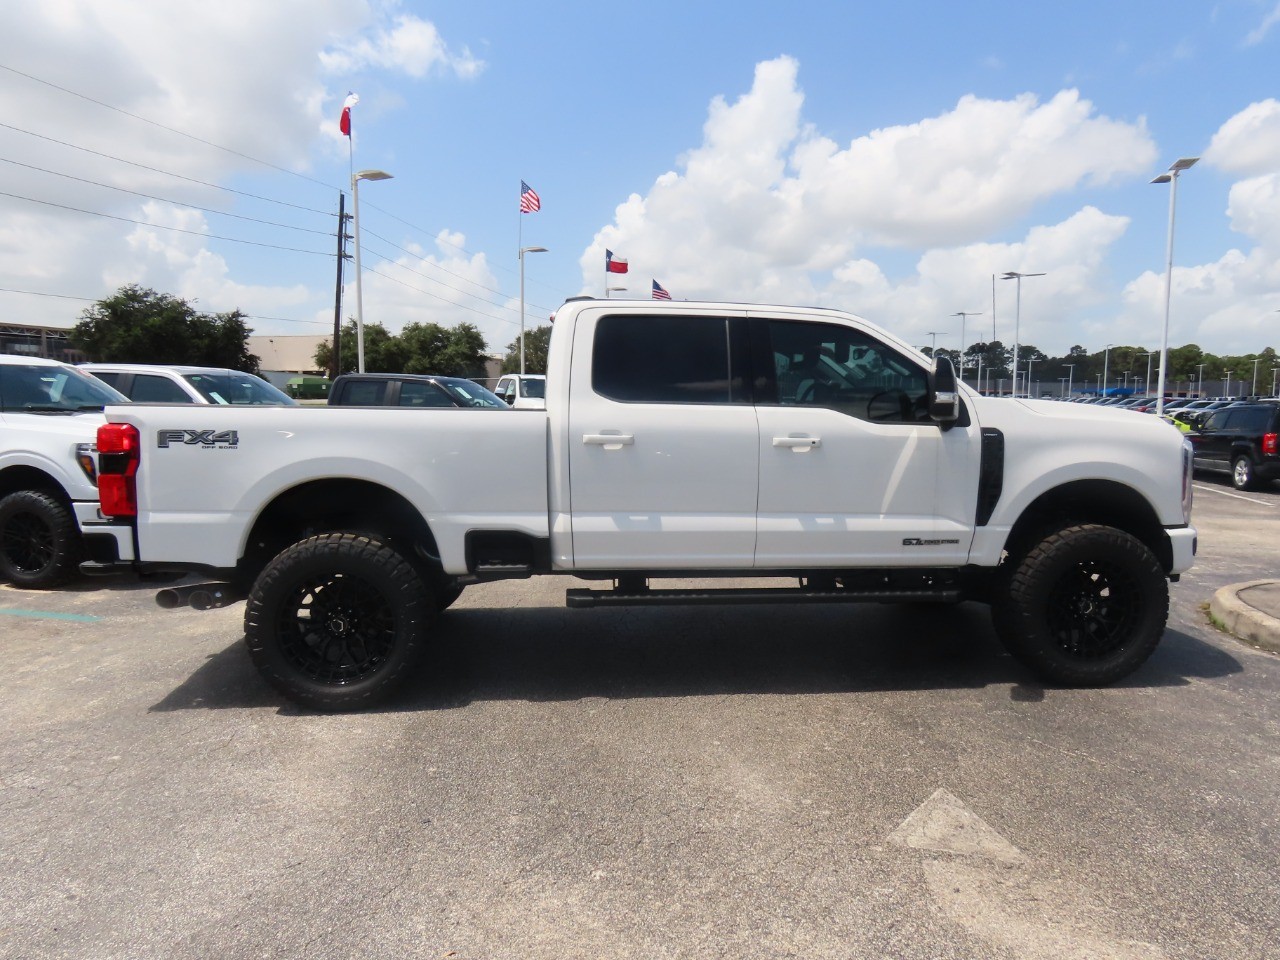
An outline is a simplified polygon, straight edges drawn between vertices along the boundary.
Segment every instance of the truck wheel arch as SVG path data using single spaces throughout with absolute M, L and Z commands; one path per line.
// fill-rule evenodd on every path
M 1070 524 L 1090 523 L 1107 526 L 1126 532 L 1147 546 L 1167 572 L 1173 565 L 1172 549 L 1156 511 L 1145 497 L 1135 489 L 1117 481 L 1096 479 L 1073 481 L 1054 488 L 1040 495 L 1026 508 L 1014 524 L 1006 541 L 1006 551 L 1010 557 L 1020 557 L 1048 532 Z
M 323 533 L 354 533 L 391 544 L 426 570 L 438 569 L 440 565 L 437 543 L 428 522 L 411 502 L 395 491 L 371 481 L 343 478 L 311 481 L 283 491 L 271 500 L 256 517 L 242 546 L 236 577 L 247 587 L 276 555 L 297 542 Z

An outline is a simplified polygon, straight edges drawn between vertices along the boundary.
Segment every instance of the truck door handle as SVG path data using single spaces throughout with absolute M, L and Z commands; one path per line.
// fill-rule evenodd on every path
M 600 445 L 610 448 L 633 445 L 634 439 L 633 435 L 613 434 L 584 434 L 582 438 L 584 444 L 593 445 Z
M 774 437 L 772 443 L 774 447 L 790 448 L 797 452 L 804 452 L 821 446 L 821 437 L 798 437 L 792 436 L 790 437 Z

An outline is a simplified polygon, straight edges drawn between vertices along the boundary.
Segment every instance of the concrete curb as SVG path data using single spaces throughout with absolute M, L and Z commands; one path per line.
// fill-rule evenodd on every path
M 1275 580 L 1260 580 L 1226 586 L 1215 592 L 1209 604 L 1210 614 L 1215 623 L 1238 638 L 1271 652 L 1280 653 L 1280 620 L 1252 606 L 1240 598 L 1240 593 L 1250 588 L 1274 584 Z

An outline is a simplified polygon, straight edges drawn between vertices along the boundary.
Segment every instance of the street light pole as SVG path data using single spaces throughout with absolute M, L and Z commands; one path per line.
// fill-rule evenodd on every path
M 1196 364 L 1198 373 L 1198 383 L 1197 392 L 1200 398 L 1203 398 L 1203 368 L 1208 365 L 1205 363 Z
M 392 175 L 380 170 L 362 170 L 352 174 L 354 253 L 354 264 L 356 284 L 357 356 L 357 373 L 365 372 L 362 289 L 361 250 L 359 219 L 359 196 L 358 185 L 361 180 L 377 181 L 391 179 Z
M 519 369 L 522 376 L 525 372 L 525 279 L 524 262 L 526 253 L 533 253 L 548 252 L 547 248 L 539 246 L 520 247 L 518 255 L 520 270 L 520 364 Z
M 1175 219 L 1177 184 L 1180 173 L 1191 167 L 1198 161 L 1199 157 L 1179 158 L 1169 169 L 1169 172 L 1154 178 L 1150 183 L 1170 183 L 1170 191 L 1166 268 L 1165 308 L 1157 395 L 1156 416 L 1162 416 L 1164 407 L 1164 394 L 1165 390 L 1170 316 L 1171 288 Z
M 960 311 L 951 315 L 961 317 L 961 331 L 959 349 L 960 365 L 959 375 L 962 382 L 964 375 L 964 361 L 966 348 L 965 335 L 965 324 L 967 317 L 971 315 L 977 316 L 982 314 L 979 312 L 972 312 Z
M 936 355 L 936 338 L 939 332 L 931 332 L 926 333 L 932 338 L 931 345 L 931 356 Z
M 1109 359 L 1109 350 L 1115 344 L 1108 344 L 1104 349 L 1104 370 L 1102 376 L 1103 394 L 1105 397 L 1106 385 L 1108 382 L 1107 378 Z
M 1250 397 L 1257 397 L 1257 388 L 1256 390 L 1258 365 L 1261 360 L 1260 356 L 1253 359 L 1253 376 Z
M 1155 351 L 1139 354 L 1147 357 L 1148 362 L 1146 376 L 1143 382 L 1149 387 L 1151 379 L 1151 358 L 1155 355 Z
M 1016 279 L 1016 285 L 1015 338 L 1014 344 L 1012 380 L 1013 386 L 1013 397 L 1017 396 L 1017 377 L 1018 357 L 1020 342 L 1020 290 L 1021 280 L 1025 277 L 1035 277 L 1047 275 L 1043 273 L 1024 273 L 1012 271 L 1007 271 L 1001 279 Z
M 1065 366 L 1069 371 L 1067 388 L 1068 392 L 1068 397 L 1070 397 L 1072 393 L 1073 379 L 1074 368 L 1075 364 L 1066 364 Z

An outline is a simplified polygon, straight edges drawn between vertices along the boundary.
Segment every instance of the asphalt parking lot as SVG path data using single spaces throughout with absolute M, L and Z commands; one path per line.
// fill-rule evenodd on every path
M 569 958 L 573 957 L 1248 958 L 1280 957 L 1280 659 L 1216 631 L 1203 609 L 1216 588 L 1275 575 L 1280 489 L 1241 495 L 1217 479 L 1196 481 L 1199 564 L 1175 586 L 1168 634 L 1150 662 L 1121 685 L 1101 690 L 1043 689 L 1001 651 L 982 606 L 930 609 L 896 607 L 565 610 L 562 592 L 579 581 L 551 577 L 471 588 L 445 618 L 427 671 L 386 710 L 337 717 L 296 710 L 258 679 L 240 645 L 243 604 L 207 613 L 159 610 L 151 584 L 119 583 L 37 594 L 0 586 L 0 624 L 10 665 L 0 680 L 0 958 Z

